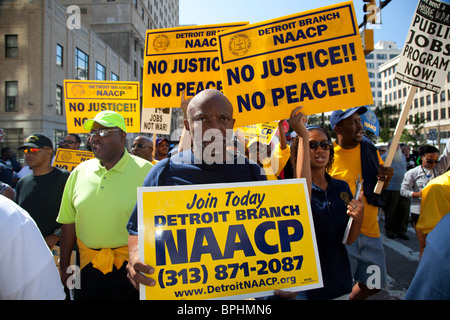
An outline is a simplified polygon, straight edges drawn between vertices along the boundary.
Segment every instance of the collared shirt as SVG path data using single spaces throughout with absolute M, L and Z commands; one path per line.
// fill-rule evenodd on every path
M 401 186 L 400 193 L 403 197 L 411 198 L 411 212 L 415 214 L 420 214 L 421 198 L 412 198 L 412 192 L 418 192 L 426 186 L 428 182 L 442 174 L 447 170 L 450 165 L 450 138 L 447 143 L 446 147 L 443 152 L 439 159 L 439 161 L 432 170 L 425 169 L 420 165 L 406 172 Z
M 331 178 L 327 173 L 328 189 L 323 190 L 313 183 L 311 194 L 311 207 L 323 279 L 324 287 L 299 293 L 297 298 L 305 299 L 333 299 L 351 292 L 352 288 L 352 279 L 350 265 L 346 248 L 342 241 L 348 221 L 347 208 L 348 203 L 353 197 L 348 184 L 344 181 Z
M 158 162 L 144 180 L 143 186 L 160 186 L 183 185 L 197 184 L 241 182 L 250 181 L 262 181 L 267 180 L 265 175 L 261 174 L 261 169 L 259 165 L 245 157 L 239 153 L 231 161 L 224 163 L 217 163 L 207 164 L 194 157 L 191 149 L 188 149 Z M 135 206 L 127 226 L 128 232 L 132 235 L 138 235 L 138 219 L 137 206 Z
M 115 248 L 127 245 L 128 235 L 126 226 L 137 199 L 137 187 L 141 187 L 145 177 L 152 167 L 151 163 L 141 158 L 131 155 L 126 151 L 117 164 L 109 170 L 102 166 L 99 160 L 95 158 L 81 163 L 71 174 L 66 184 L 59 214 L 57 221 L 64 224 L 70 224 L 75 223 L 77 237 L 88 247 L 93 249 L 110 248 Z

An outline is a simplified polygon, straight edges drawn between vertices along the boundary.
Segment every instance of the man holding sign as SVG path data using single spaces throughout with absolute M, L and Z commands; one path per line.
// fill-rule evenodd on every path
M 383 166 L 383 162 L 376 148 L 368 139 L 363 136 L 363 126 L 359 116 L 367 111 L 365 107 L 346 109 L 345 111 L 339 110 L 333 112 L 330 118 L 330 123 L 337 136 L 334 147 L 335 153 L 335 160 L 329 174 L 334 178 L 346 181 L 355 194 L 355 182 L 360 175 L 363 179 L 364 201 L 364 218 L 361 228 L 361 233 L 357 240 L 347 248 L 351 262 L 355 280 L 359 281 L 354 287 L 350 299 L 363 299 L 378 292 L 385 278 L 385 263 L 384 250 L 381 241 L 377 217 L 379 202 L 379 196 L 373 193 L 377 180 L 385 181 L 384 188 L 388 186 L 394 170 Z M 372 275 L 370 271 L 373 266 L 378 266 L 378 278 L 374 286 L 367 285 Z M 363 254 L 359 254 L 362 250 Z
M 233 114 L 233 108 L 229 100 L 219 91 L 211 89 L 201 92 L 192 99 L 187 110 L 187 119 L 185 125 L 193 140 L 193 148 L 158 162 L 145 179 L 144 186 L 160 186 L 232 182 L 266 180 L 257 164 L 249 161 L 243 155 L 227 152 L 227 146 L 232 139 L 230 138 L 234 123 Z M 155 286 L 156 282 L 153 278 L 146 277 L 141 273 L 154 274 L 154 268 L 139 261 L 138 248 L 138 232 L 137 205 L 131 216 L 128 224 L 129 238 L 128 243 L 130 255 L 130 259 L 127 267 L 128 271 L 128 276 L 133 285 L 138 289 L 140 284 Z M 211 134 L 214 134 L 214 139 L 211 143 Z

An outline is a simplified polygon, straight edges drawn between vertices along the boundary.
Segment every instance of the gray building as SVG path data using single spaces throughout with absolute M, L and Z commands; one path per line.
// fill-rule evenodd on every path
M 0 109 L 0 128 L 4 134 L 0 136 L 0 148 L 7 146 L 15 150 L 23 143 L 23 139 L 33 132 L 42 132 L 52 138 L 55 144 L 67 134 L 63 95 L 63 79 L 99 80 L 142 81 L 143 50 L 146 28 L 178 27 L 178 0 L 165 1 L 161 0 L 145 1 L 132 0 L 102 1 L 63 1 L 51 0 L 29 1 L 12 0 L 0 2 L 0 101 L 3 105 Z M 18 152 L 18 157 L 23 159 L 23 154 Z

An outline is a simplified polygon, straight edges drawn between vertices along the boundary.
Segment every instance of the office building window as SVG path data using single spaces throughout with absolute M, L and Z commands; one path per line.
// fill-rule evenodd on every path
M 58 85 L 56 85 L 56 112 L 58 115 L 62 115 L 63 113 L 63 87 Z
M 5 82 L 5 111 L 8 112 L 13 112 L 18 111 L 17 104 L 18 106 L 18 82 L 16 81 L 9 81 Z
M 62 67 L 63 67 L 63 47 L 61 45 L 57 44 L 56 47 L 56 65 Z
M 8 58 L 17 58 L 18 56 L 18 35 L 5 35 L 5 57 Z
M 114 81 L 119 81 L 119 76 L 112 72 L 111 73 L 111 80 Z
M 96 63 L 96 71 L 95 80 L 106 80 L 106 68 L 101 64 L 97 62 Z
M 88 80 L 89 70 L 89 56 L 86 54 L 81 50 L 77 48 L 76 47 L 76 52 L 75 67 L 76 77 L 74 77 L 78 80 Z

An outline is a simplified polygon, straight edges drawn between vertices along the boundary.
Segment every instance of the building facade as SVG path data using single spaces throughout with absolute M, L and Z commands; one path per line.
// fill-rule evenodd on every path
M 67 134 L 66 117 L 64 107 L 63 79 L 142 81 L 143 50 L 146 28 L 178 26 L 178 0 L 164 1 L 160 0 L 146 1 L 129 0 L 105 1 L 100 2 L 111 7 L 94 8 L 97 1 L 70 1 L 65 5 L 56 0 L 28 1 L 11 1 L 0 2 L 0 100 L 4 106 L 0 108 L 0 128 L 3 132 L 0 147 L 10 147 L 15 151 L 23 143 L 23 139 L 34 132 L 42 132 L 52 138 L 54 145 Z M 80 10 L 73 11 L 68 8 L 73 5 Z M 110 30 L 109 34 L 102 33 L 101 30 Z M 23 154 L 17 152 L 18 158 L 23 158 Z M 116 38 L 111 35 L 117 33 Z
M 395 57 L 400 54 L 401 50 L 397 48 L 397 43 L 390 41 L 378 41 L 374 46 L 374 50 L 369 54 L 365 56 L 366 62 L 373 98 L 373 106 L 379 106 L 383 104 L 382 87 L 382 82 L 381 73 L 379 73 L 379 67 L 384 63 Z

